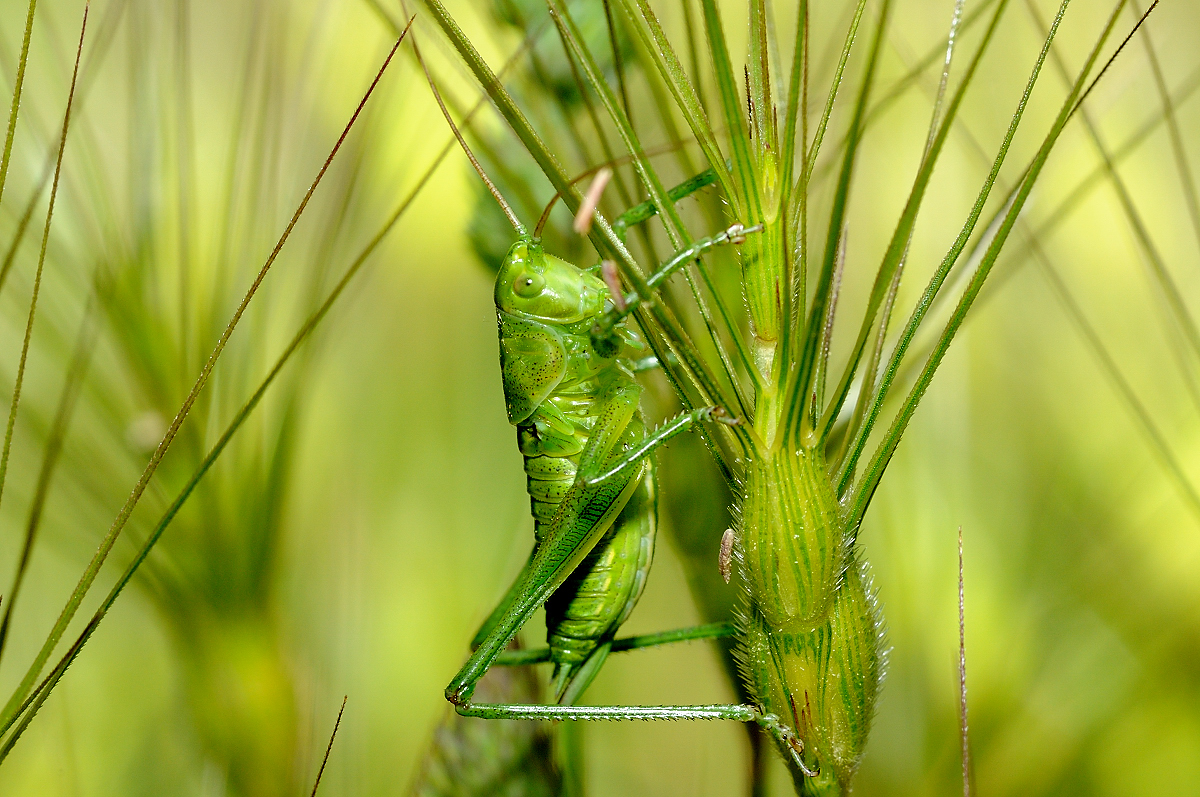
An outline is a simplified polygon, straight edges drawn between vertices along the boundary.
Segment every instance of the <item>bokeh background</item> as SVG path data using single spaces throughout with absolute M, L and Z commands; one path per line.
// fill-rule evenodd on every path
M 1036 239 L 1016 236 L 918 412 L 861 532 L 889 626 L 890 667 L 856 794 L 941 795 L 959 790 L 957 528 L 965 537 L 966 635 L 974 775 L 981 794 L 1200 795 L 1200 789 L 1200 370 L 1189 321 L 1173 310 L 1153 269 L 1161 262 L 1189 312 L 1200 310 L 1200 234 L 1169 125 L 1158 124 L 1115 166 L 1133 213 L 1103 171 L 1104 158 L 1078 120 L 1068 129 L 1023 220 Z M 320 794 L 407 795 L 446 706 L 441 692 L 464 658 L 469 638 L 526 557 L 532 532 L 521 468 L 499 386 L 490 278 L 467 238 L 478 191 L 461 155 L 452 152 L 292 362 L 195 494 L 0 770 L 3 795 L 277 795 L 309 793 L 343 695 L 349 698 Z M 14 688 L 238 303 L 389 49 L 400 8 L 366 1 L 100 0 L 93 3 L 0 514 L 0 584 L 6 603 L 62 397 L 70 417 L 0 667 L 0 693 Z M 407 48 L 403 46 L 253 302 L 97 583 L 106 589 L 299 326 L 431 165 L 450 137 Z M 0 394 L 10 395 L 29 309 L 48 188 L 84 5 L 73 0 L 38 3 L 12 164 L 0 207 L 0 247 L 10 254 L 0 281 Z M 999 141 L 1036 54 L 1052 4 L 1013 2 L 937 173 L 913 246 L 905 309 L 957 230 Z M 585 728 L 591 794 L 740 794 L 749 757 L 745 734 L 733 724 L 613 723 Z M 1164 112 L 1154 69 L 1177 99 L 1171 110 L 1188 163 L 1200 163 L 1200 101 L 1196 100 L 1200 6 L 1171 0 L 1146 25 L 1158 66 L 1138 36 L 1086 103 L 1108 156 Z M 869 131 L 853 199 L 847 271 L 873 273 L 919 160 L 937 70 L 916 79 Z M 588 694 L 595 703 L 720 702 L 734 697 L 713 646 L 694 644 L 612 658 Z M 644 598 L 626 627 L 635 633 L 691 624 L 700 618 L 679 551 L 664 540 Z M 952 3 L 902 0 L 894 14 L 881 85 L 892 85 L 946 34 Z M 501 64 L 521 41 L 484 0 L 448 4 L 492 64 Z M 1075 0 L 1062 25 L 1059 51 L 1071 70 L 1079 66 L 1110 8 Z M 1014 148 L 1014 165 L 1033 153 L 1064 92 L 1049 65 Z M 11 93 L 27 5 L 0 2 L 0 83 Z M 469 99 L 470 83 L 424 17 L 415 26 L 450 86 Z M 741 3 L 722 5 L 735 52 L 745 34 Z M 1091 174 L 1090 191 L 1058 222 L 1054 211 Z M 818 31 L 844 28 L 844 12 L 814 10 Z M 867 284 L 848 276 L 843 303 L 860 302 Z M 479 128 L 501 141 L 499 119 L 483 114 Z M 771 787 L 788 794 L 781 766 Z

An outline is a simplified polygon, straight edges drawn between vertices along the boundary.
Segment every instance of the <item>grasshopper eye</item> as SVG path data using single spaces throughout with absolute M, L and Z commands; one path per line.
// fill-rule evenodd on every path
M 513 287 L 514 292 L 519 296 L 523 298 L 533 298 L 540 294 L 546 282 L 541 274 L 527 272 L 520 275 L 514 280 Z

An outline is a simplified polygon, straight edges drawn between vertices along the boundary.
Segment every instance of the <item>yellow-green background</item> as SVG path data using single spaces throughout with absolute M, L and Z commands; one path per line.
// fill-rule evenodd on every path
M 219 624 L 215 657 L 244 664 L 232 683 L 194 655 L 151 586 L 136 580 L 0 769 L 2 795 L 217 795 L 228 793 L 220 750 L 280 732 L 286 761 L 263 762 L 263 772 L 288 771 L 253 793 L 308 793 L 343 694 L 350 698 L 320 793 L 328 795 L 404 795 L 435 725 L 448 711 L 440 693 L 463 659 L 469 637 L 525 556 L 531 537 L 522 472 L 500 393 L 489 281 L 464 240 L 474 179 L 455 152 L 320 327 L 303 369 L 276 387 L 302 398 L 267 594 L 248 628 Z M 940 371 L 879 491 L 860 538 L 872 563 L 889 630 L 890 664 L 856 794 L 949 794 L 958 791 L 956 528 L 963 526 L 972 750 L 980 794 L 1200 795 L 1200 509 L 1186 503 L 1032 259 L 1009 257 Z M 162 405 L 176 407 L 218 332 L 195 319 L 226 319 L 277 237 L 388 48 L 390 33 L 366 2 L 94 2 L 84 55 L 110 47 L 75 110 L 0 520 L 0 586 L 8 590 L 39 461 L 94 266 L 153 271 L 158 285 L 141 296 L 161 323 L 139 345 L 170 362 Z M 409 54 L 402 51 L 233 338 L 191 424 L 195 441 L 211 444 L 311 306 L 304 277 L 320 267 L 339 275 L 448 139 Z M 129 347 L 103 326 L 0 671 L 4 695 L 17 681 L 149 455 L 145 437 L 169 419 L 125 365 Z M 1170 330 L 1133 234 L 1109 186 L 1104 185 L 1043 245 L 1188 474 L 1197 479 L 1198 408 L 1185 387 L 1198 363 Z M 589 781 L 595 794 L 739 794 L 746 758 L 744 735 L 732 724 L 633 723 L 589 726 Z M 13 164 L 0 212 L 0 243 L 9 239 L 61 122 L 82 3 L 45 0 L 39 5 Z M 870 133 L 855 187 L 847 269 L 871 272 L 885 245 L 925 136 L 930 95 L 913 89 Z M 715 702 L 732 698 L 711 648 L 695 644 L 613 658 L 588 695 L 596 703 Z M 221 486 L 190 506 L 151 559 L 167 572 L 188 572 L 205 548 L 172 539 L 219 526 L 234 547 L 247 524 L 270 422 L 252 421 L 209 478 Z M 1167 136 L 1162 128 L 1120 169 L 1188 305 L 1196 310 L 1200 262 Z M 956 231 L 985 172 L 964 137 L 953 138 L 941 165 L 911 255 L 902 313 Z M 999 140 L 1040 39 L 1017 1 L 962 117 L 988 149 Z M 1145 51 L 1136 39 L 1088 103 L 1111 147 L 1160 109 Z M 44 198 L 0 298 L 0 395 L 11 388 L 33 279 Z M 627 627 L 636 633 L 697 621 L 677 557 L 661 544 L 646 594 Z M 1167 1 L 1149 23 L 1168 84 L 1177 87 L 1199 62 L 1200 6 Z M 901 1 L 883 68 L 885 86 L 945 33 L 950 2 Z M 1026 214 L 1035 225 L 1099 161 L 1078 124 L 1069 128 Z M 105 591 L 195 462 L 179 443 L 97 583 Z M 1063 93 L 1049 66 L 1014 150 L 1014 164 L 1033 152 Z M 1076 0 L 1062 27 L 1063 54 L 1076 69 L 1108 9 Z M 236 129 L 263 151 L 237 166 L 232 246 L 220 247 L 229 134 Z M 489 60 L 499 64 L 517 41 L 494 33 L 477 2 L 452 5 Z M 10 92 L 26 4 L 0 4 L 0 78 Z M 214 688 L 238 690 L 268 706 L 256 725 L 196 691 L 197 667 Z M 1200 162 L 1200 102 L 1177 109 L 1192 164 Z M 340 236 L 327 240 L 337 192 L 351 196 Z M 741 3 L 723 6 L 735 48 L 744 35 Z M 204 571 L 219 588 L 227 561 L 211 554 Z M 850 278 L 842 302 L 862 301 L 864 282 Z M 191 264 L 186 299 L 178 296 L 181 261 Z M 433 25 L 417 20 L 424 42 L 437 51 Z M 261 60 L 248 72 L 244 53 L 257 40 Z M 269 396 L 261 413 L 278 421 L 282 408 Z M 135 202 L 139 160 L 148 203 Z M 249 110 L 238 110 L 241 87 L 250 83 Z

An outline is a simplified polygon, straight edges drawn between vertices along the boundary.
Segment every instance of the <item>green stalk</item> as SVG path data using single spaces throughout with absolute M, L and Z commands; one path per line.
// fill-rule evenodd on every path
M 21 49 L 18 64 L 3 153 L 0 157 L 0 200 L 2 198 L 9 166 L 22 94 L 37 0 L 30 0 L 28 7 Z

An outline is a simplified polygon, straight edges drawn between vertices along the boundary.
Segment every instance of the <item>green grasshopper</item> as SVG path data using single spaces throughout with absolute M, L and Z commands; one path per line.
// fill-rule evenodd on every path
M 430 79 L 433 94 L 465 153 L 519 235 L 498 272 L 494 295 L 498 319 L 501 368 L 508 419 L 516 426 L 535 523 L 535 544 L 528 562 L 473 640 L 473 651 L 444 694 L 461 715 L 488 719 L 589 720 L 729 720 L 758 723 L 804 768 L 800 738 L 776 716 L 751 705 L 574 706 L 611 652 L 730 634 L 728 624 L 704 626 L 616 641 L 614 635 L 640 597 L 651 561 L 656 529 L 655 475 L 650 456 L 656 447 L 703 421 L 738 423 L 719 406 L 685 411 L 649 434 L 639 408 L 642 389 L 634 377 L 634 359 L 642 353 L 640 339 L 623 322 L 637 304 L 653 297 L 615 292 L 599 266 L 584 271 L 544 251 L 538 239 L 530 235 L 475 159 Z M 553 661 L 556 705 L 482 703 L 471 700 L 477 683 L 494 664 L 524 664 Z M 714 246 L 739 243 L 754 229 L 735 224 L 719 234 L 693 243 L 660 266 L 645 282 L 650 291 Z M 549 650 L 510 653 L 504 650 L 538 607 L 546 605 Z M 639 205 L 614 225 L 621 228 L 649 217 L 654 212 Z M 669 194 L 673 202 L 709 182 L 700 175 Z
M 587 687 L 609 652 L 615 632 L 640 598 L 652 557 L 656 530 L 655 476 L 650 451 L 701 420 L 729 420 L 720 408 L 708 407 L 684 413 L 649 435 L 639 408 L 642 389 L 634 377 L 632 363 L 643 348 L 636 335 L 622 323 L 625 312 L 612 307 L 607 286 L 593 271 L 583 271 L 545 252 L 536 240 L 524 235 L 510 250 L 496 279 L 495 298 L 499 331 L 501 368 L 508 419 L 517 429 L 535 524 L 536 544 L 528 565 L 476 637 L 477 650 L 447 693 L 457 703 L 538 606 L 546 603 L 550 662 L 555 663 L 554 687 L 557 700 L 570 704 Z M 664 278 L 702 249 L 738 238 L 740 227 L 699 243 L 670 262 L 654 276 Z

